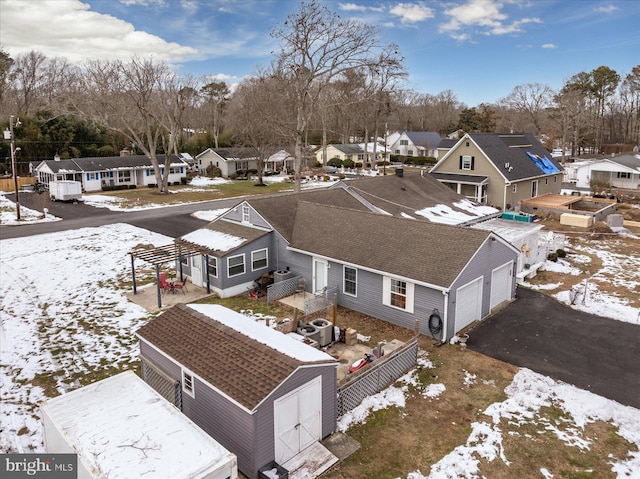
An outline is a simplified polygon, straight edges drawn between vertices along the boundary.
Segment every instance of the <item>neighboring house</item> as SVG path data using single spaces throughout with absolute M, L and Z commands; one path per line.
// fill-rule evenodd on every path
M 521 201 L 546 194 L 560 194 L 562 179 L 562 167 L 558 161 L 552 158 L 544 146 L 532 134 L 504 134 L 472 133 L 465 135 L 447 152 L 438 161 L 430 171 L 434 177 L 459 193 L 480 203 L 487 204 L 503 210 L 517 209 Z
M 404 174 L 402 169 L 396 169 L 396 175 L 391 175 L 356 179 L 345 181 L 340 181 L 331 186 L 331 189 L 342 188 L 363 202 L 372 211 L 410 219 L 421 219 L 436 223 L 463 225 L 472 224 L 501 214 L 497 209 L 484 205 L 480 205 L 458 194 L 428 174 Z
M 350 160 L 356 163 L 365 163 L 364 157 L 365 144 L 361 143 L 355 144 L 328 144 L 326 147 L 326 157 L 323 147 L 318 148 L 315 152 L 316 161 L 320 163 L 324 164 L 333 158 L 338 158 L 342 160 Z M 367 143 L 367 156 L 368 162 L 375 157 L 375 161 L 382 161 L 386 158 L 388 161 L 391 153 L 385 150 L 384 145 L 379 145 L 373 142 Z M 324 157 L 327 161 L 322 161 Z
M 519 252 L 501 237 L 489 232 L 392 216 L 358 198 L 341 187 L 330 190 L 243 201 L 207 226 L 176 240 L 207 249 L 208 253 L 195 257 L 181 266 L 195 284 L 209 282 L 215 292 L 224 298 L 250 289 L 263 272 L 286 269 L 306 279 L 307 290 L 314 293 L 337 287 L 339 305 L 408 328 L 414 328 L 417 320 L 420 333 L 430 334 L 428 319 L 436 308 L 442 316 L 444 339 L 448 339 L 472 322 L 484 318 L 502 302 L 512 300 L 515 294 L 515 266 Z M 385 248 L 394 253 L 371 255 L 371 247 Z
M 97 157 L 62 160 L 57 157 L 53 160 L 43 160 L 33 169 L 33 173 L 39 182 L 47 184 L 51 181 L 69 180 L 81 182 L 83 190 L 87 192 L 101 191 L 104 186 L 116 186 L 120 185 L 141 186 L 155 185 L 157 183 L 153 167 L 149 158 L 143 155 L 122 155 L 115 157 Z M 176 155 L 172 155 L 170 161 L 169 184 L 179 182 L 184 178 L 189 167 L 185 161 Z M 164 155 L 158 155 L 158 160 L 163 166 Z M 160 170 L 164 175 L 164 165 Z
M 592 182 L 599 184 L 601 189 L 603 185 L 610 185 L 611 187 L 629 189 L 638 189 L 640 186 L 640 154 L 629 153 L 596 160 L 585 160 L 568 164 L 566 167 L 565 181 L 572 183 L 579 188 L 591 188 Z
M 237 478 L 237 458 L 217 442 L 137 376 L 133 371 L 126 371 L 45 401 L 40 407 L 44 426 L 45 449 L 47 453 L 77 454 L 78 462 L 72 477 L 87 478 L 130 477 L 134 478 L 151 477 L 168 477 L 178 479 L 192 479 L 196 478 L 221 479 Z M 59 475 L 52 471 L 52 476 Z
M 438 145 L 435 155 L 434 155 L 436 159 L 440 158 L 455 146 L 458 141 L 458 139 L 443 138 Z
M 156 388 L 168 391 L 168 395 L 184 414 L 226 448 L 237 455 L 239 470 L 251 479 L 256 479 L 259 470 L 274 460 L 281 465 L 309 446 L 333 433 L 336 429 L 337 361 L 323 352 L 222 306 L 209 304 L 187 305 L 182 304 L 173 307 L 149 322 L 138 330 L 143 379 Z M 175 394 L 170 384 L 179 384 Z
M 219 148 L 217 149 L 209 148 L 197 155 L 195 159 L 195 165 L 198 171 L 203 174 L 207 172 L 209 166 L 220 168 L 222 177 L 227 178 L 235 174 L 239 171 L 244 171 L 257 169 L 257 161 L 255 149 L 242 147 L 244 148 Z
M 407 156 L 416 156 L 435 157 L 437 148 L 442 139 L 440 135 L 436 132 L 401 131 L 393 133 L 387 137 L 388 150 L 394 155 Z
M 291 154 L 285 150 L 280 150 L 267 158 L 265 168 L 265 172 L 274 173 L 284 173 L 293 172 L 294 166 L 295 157 Z
M 326 147 L 326 161 L 323 161 L 324 155 L 324 150 L 321 146 L 315 153 L 317 162 L 324 164 L 328 161 L 334 158 L 338 158 L 342 160 L 350 160 L 356 163 L 364 163 L 364 150 L 357 144 L 328 144 Z

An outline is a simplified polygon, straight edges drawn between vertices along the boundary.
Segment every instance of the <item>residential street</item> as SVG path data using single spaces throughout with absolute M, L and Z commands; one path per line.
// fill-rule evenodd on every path
M 542 293 L 518 287 L 517 299 L 500 312 L 484 321 L 470 332 L 468 347 L 473 350 L 518 366 L 524 367 L 633 407 L 640 408 L 640 326 L 590 314 L 570 308 Z
M 63 218 L 62 221 L 38 223 L 21 226 L 0 226 L 0 239 L 5 239 L 21 237 L 87 227 L 96 227 L 109 224 L 126 223 L 174 238 L 180 236 L 200 227 L 205 222 L 190 215 L 196 211 L 226 208 L 238 203 L 241 198 L 233 198 L 136 211 L 128 212 L 115 212 L 105 208 L 97 208 L 80 203 L 58 202 L 51 202 L 47 194 L 23 193 L 20 197 L 20 204 L 24 207 L 40 211 L 47 207 L 49 214 Z M 13 195 L 8 193 L 7 198 L 13 200 Z

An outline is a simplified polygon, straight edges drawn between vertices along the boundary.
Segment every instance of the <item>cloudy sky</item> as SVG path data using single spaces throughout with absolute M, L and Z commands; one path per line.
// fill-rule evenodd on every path
M 383 39 L 399 45 L 409 73 L 409 87 L 421 92 L 434 94 L 447 89 L 453 90 L 461 101 L 472 107 L 482 102 L 491 103 L 508 94 L 515 85 L 538 82 L 558 89 L 572 75 L 604 65 L 614 69 L 624 78 L 640 61 L 640 0 L 495 0 L 383 1 L 369 0 L 327 1 L 326 5 L 346 18 L 355 18 L 379 27 Z M 292 0 L 0 0 L 0 47 L 14 57 L 24 51 L 39 50 L 49 56 L 62 56 L 79 63 L 88 58 L 125 58 L 150 55 L 169 62 L 180 72 L 207 75 L 233 83 L 255 71 L 256 65 L 268 65 L 278 44 L 268 35 L 272 28 L 282 24 L 290 13 L 298 9 L 299 2 Z

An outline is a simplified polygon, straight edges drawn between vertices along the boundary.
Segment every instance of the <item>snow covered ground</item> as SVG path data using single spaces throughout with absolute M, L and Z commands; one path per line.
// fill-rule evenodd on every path
M 126 369 L 137 359 L 137 342 L 132 333 L 151 316 L 140 307 L 127 301 L 124 294 L 129 289 L 124 282 L 130 279 L 128 251 L 138 243 L 169 244 L 170 238 L 128 225 L 118 224 L 16 239 L 0 240 L 0 309 L 2 316 L 0 326 L 0 399 L 0 451 L 42 452 L 43 440 L 37 404 L 49 396 L 77 388 L 86 377 L 97 378 L 100 373 L 110 374 L 113 368 Z M 501 420 L 536 421 L 539 408 L 552 404 L 563 409 L 572 419 L 577 430 L 596 420 L 608 421 L 616 427 L 620 435 L 640 449 L 640 411 L 523 369 L 515 377 L 506 391 L 507 400 L 492 405 L 483 412 L 487 419 L 472 424 L 472 431 L 466 443 L 457 447 L 432 467 L 430 473 L 414 471 L 406 479 L 479 477 L 478 459 L 510 461 L 502 447 Z M 638 323 L 638 310 L 598 288 L 596 279 L 601 282 L 610 281 L 618 287 L 637 291 L 640 286 L 640 258 L 634 254 L 622 255 L 605 247 L 597 249 L 582 244 L 574 246 L 577 253 L 557 263 L 547 262 L 547 268 L 568 274 L 579 274 L 581 265 L 591 261 L 589 254 L 596 254 L 602 263 L 601 269 L 588 284 L 586 300 L 571 306 L 620 320 Z M 420 385 L 412 371 L 395 385 L 369 398 L 360 406 L 339 420 L 339 430 L 348 430 L 354 424 L 366 421 L 369 412 L 387 407 L 404 407 L 408 394 L 419 394 L 426 401 L 436 401 L 447 392 L 443 384 Z M 624 458 L 611 458 L 612 471 L 620 478 L 640 479 L 640 452 L 633 452 Z M 576 435 L 566 435 L 566 429 L 558 432 L 558 437 L 573 447 L 590 447 Z M 211 210 L 198 213 L 204 219 L 214 219 L 225 210 Z M 419 361 L 419 368 L 434 367 L 423 355 Z M 0 210 L 10 208 L 9 201 L 0 195 Z M 465 385 L 472 386 L 476 378 L 465 372 Z M 553 289 L 559 285 L 537 284 L 538 289 Z M 540 477 L 553 477 L 553 471 L 541 470 Z M 146 267 L 138 265 L 138 278 L 144 277 Z M 569 293 L 568 289 L 556 295 L 562 302 Z M 29 215 L 43 216 L 22 209 L 23 218 Z

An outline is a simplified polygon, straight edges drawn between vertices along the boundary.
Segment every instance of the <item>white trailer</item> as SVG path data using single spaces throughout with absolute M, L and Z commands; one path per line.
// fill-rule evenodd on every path
M 147 384 L 132 371 L 127 371 L 49 400 L 40 405 L 44 426 L 45 448 L 47 453 L 78 453 L 78 479 L 137 479 L 145 477 L 173 479 L 238 479 L 237 457 L 225 449 Z
M 80 182 L 68 180 L 60 180 L 58 181 L 53 181 L 49 182 L 49 190 L 51 201 L 79 201 L 82 197 L 82 185 Z

